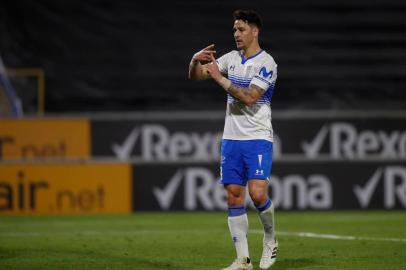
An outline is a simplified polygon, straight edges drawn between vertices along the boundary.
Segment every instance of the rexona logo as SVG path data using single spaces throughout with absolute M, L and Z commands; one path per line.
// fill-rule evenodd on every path
M 219 160 L 219 150 L 222 134 L 221 132 L 214 133 L 208 132 L 202 133 L 192 132 L 188 133 L 179 131 L 171 133 L 165 126 L 156 124 L 148 124 L 134 128 L 122 142 L 114 142 L 112 145 L 112 150 L 119 159 L 126 160 L 133 157 L 142 159 L 148 161 L 176 161 L 187 158 L 188 160 L 199 161 L 214 161 Z M 135 150 L 137 144 L 140 144 L 139 152 Z
M 200 203 L 204 209 L 208 210 L 221 209 L 227 209 L 226 196 L 226 192 L 223 187 L 223 186 L 218 183 L 218 180 L 209 169 L 198 167 L 190 167 L 186 169 L 179 169 L 171 179 L 167 183 L 165 187 L 161 188 L 157 187 L 153 187 L 153 192 L 161 208 L 165 210 L 169 209 L 180 185 L 183 181 L 184 187 L 184 208 L 187 210 L 196 210 L 198 207 L 198 203 Z
M 303 141 L 301 145 L 305 155 L 309 158 L 317 158 L 321 153 L 323 145 L 327 144 L 328 154 L 330 158 L 339 159 L 361 159 L 373 156 L 373 157 L 399 159 L 406 158 L 406 131 L 395 130 L 390 132 L 379 130 L 359 130 L 352 124 L 344 122 L 338 122 L 332 124 L 324 125 L 311 141 Z
M 209 169 L 200 167 L 191 167 L 183 169 L 179 169 L 166 184 L 164 187 L 153 187 L 153 193 L 162 210 L 169 210 L 175 197 L 179 192 L 179 188 L 183 185 L 184 195 L 184 209 L 189 210 L 197 210 L 200 206 L 206 210 L 226 210 L 227 206 L 226 191 Z M 271 192 L 271 197 L 276 207 L 287 209 L 299 208 L 300 209 L 328 209 L 332 207 L 332 191 L 330 179 L 323 175 L 312 175 L 307 178 L 297 175 L 289 175 L 283 178 L 273 176 L 270 184 Z M 248 201 L 248 206 L 254 209 L 252 201 Z
M 276 206 L 278 206 L 283 209 L 290 209 L 294 208 L 303 209 L 330 209 L 333 205 L 333 195 L 331 181 L 327 176 L 319 174 L 310 175 L 306 178 L 297 174 L 291 174 L 293 175 L 288 175 L 282 178 L 276 176 L 272 176 L 272 180 L 270 182 L 271 197 Z
M 402 207 L 406 207 L 406 167 L 398 166 L 379 167 L 370 178 L 364 185 L 356 185 L 353 187 L 353 191 L 357 198 L 362 208 L 367 208 L 370 204 L 373 195 L 379 192 L 383 193 L 383 203 L 384 207 L 389 209 L 396 207 L 396 203 L 399 202 Z M 380 181 L 383 185 L 383 189 L 376 189 Z

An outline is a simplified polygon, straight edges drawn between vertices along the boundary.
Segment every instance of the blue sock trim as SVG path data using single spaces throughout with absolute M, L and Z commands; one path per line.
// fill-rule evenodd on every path
M 266 202 L 263 204 L 259 206 L 256 206 L 257 210 L 260 212 L 261 212 L 267 209 L 271 206 L 272 202 L 270 198 L 268 198 Z
M 238 205 L 240 206 L 236 206 L 230 207 L 228 209 L 228 216 L 231 217 L 240 216 L 246 214 L 246 210 L 244 206 L 245 205 Z

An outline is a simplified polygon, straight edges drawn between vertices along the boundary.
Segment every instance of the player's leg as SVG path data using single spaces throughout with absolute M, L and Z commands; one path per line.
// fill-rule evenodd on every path
M 264 228 L 264 237 L 265 241 L 270 242 L 274 242 L 276 238 L 275 236 L 274 215 L 274 207 L 271 200 L 268 196 L 268 186 L 269 182 L 266 180 L 259 180 L 253 179 L 248 182 L 249 188 L 249 192 L 252 199 L 258 211 L 259 217 L 262 224 Z
M 248 226 L 248 220 L 244 204 L 245 200 L 245 186 L 234 184 L 226 184 L 225 187 L 227 191 L 228 213 L 228 222 L 230 233 L 236 249 L 237 257 L 235 261 L 228 267 L 222 270 L 238 270 L 245 269 L 249 270 L 253 269 L 249 256 L 248 241 L 247 242 Z
M 249 258 L 249 253 L 247 237 L 248 231 L 248 220 L 245 205 L 245 201 L 246 179 L 244 179 L 242 160 L 239 150 L 238 144 L 234 141 L 223 140 L 222 147 L 221 179 L 221 182 L 227 190 L 228 216 L 228 224 L 232 240 L 233 240 L 237 256 L 236 260 L 228 267 L 222 270 L 226 270 L 253 269 L 252 265 Z
M 260 263 L 260 269 L 269 269 L 274 262 L 275 264 L 278 248 L 278 242 L 276 241 L 274 221 L 274 208 L 273 204 L 271 200 L 268 196 L 268 180 L 259 180 L 253 179 L 248 181 L 250 195 L 258 211 L 259 218 L 261 222 L 264 229 L 263 244 L 263 250 Z
M 258 211 L 259 217 L 264 229 L 263 247 L 263 251 L 260 264 L 260 269 L 267 269 L 275 262 L 278 246 L 275 235 L 274 216 L 274 208 L 271 200 L 268 195 L 268 188 L 272 162 L 272 143 L 264 140 L 248 141 L 244 157 L 244 162 L 248 168 L 248 188 L 250 196 L 254 203 Z
M 228 213 L 228 222 L 230 233 L 236 249 L 237 258 L 249 258 L 249 254 L 247 237 L 248 229 L 248 220 L 245 205 L 244 206 L 245 198 L 245 187 L 243 186 L 233 184 L 229 184 L 225 186 L 227 191 Z

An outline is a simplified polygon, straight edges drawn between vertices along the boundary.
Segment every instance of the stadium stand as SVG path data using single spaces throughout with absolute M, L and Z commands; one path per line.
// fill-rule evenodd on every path
M 262 36 L 262 46 L 273 55 L 279 65 L 279 76 L 275 93 L 274 104 L 277 109 L 394 109 L 404 109 L 406 98 L 406 39 L 404 33 L 406 25 L 406 2 L 399 0 L 356 1 L 346 0 L 325 1 L 321 0 L 278 1 L 188 1 L 176 0 L 159 2 L 133 1 L 66 2 L 61 0 L 41 3 L 29 1 L 4 2 L 0 10 L 0 51 L 7 67 L 39 67 L 45 70 L 47 86 L 46 105 L 47 112 L 179 110 L 224 109 L 225 94 L 211 82 L 199 83 L 187 81 L 187 67 L 193 52 L 215 42 L 219 56 L 234 47 L 231 12 L 237 8 L 252 8 L 260 11 L 266 24 Z M 18 88 L 20 96 L 25 94 Z

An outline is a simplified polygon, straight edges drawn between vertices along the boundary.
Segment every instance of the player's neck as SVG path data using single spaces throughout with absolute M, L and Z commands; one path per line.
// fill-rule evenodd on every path
M 256 54 L 261 51 L 261 49 L 259 45 L 260 44 L 255 44 L 243 50 L 243 56 L 246 58 L 248 58 Z

